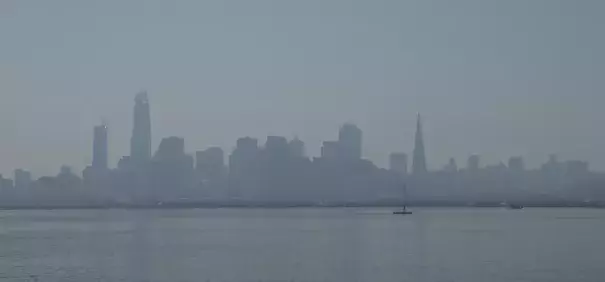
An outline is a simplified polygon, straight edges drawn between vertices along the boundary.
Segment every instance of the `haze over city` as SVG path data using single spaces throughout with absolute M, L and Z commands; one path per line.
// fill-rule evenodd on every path
M 603 281 L 605 245 L 605 110 L 605 0 L 0 0 L 0 282 L 97 281 L 199 282 L 284 281 L 477 282 L 588 282 Z
M 605 133 L 597 125 L 605 116 L 599 106 L 604 104 L 605 42 L 601 34 L 603 1 L 441 1 L 343 1 L 147 1 L 12 1 L 0 1 L 0 98 L 0 172 L 9 177 L 15 168 L 29 169 L 37 176 L 57 174 L 61 164 L 71 165 L 77 173 L 91 162 L 92 126 L 106 121 L 109 126 L 109 165 L 114 168 L 120 156 L 129 155 L 129 141 L 132 130 L 132 97 L 143 88 L 150 93 L 154 152 L 163 136 L 184 136 L 188 153 L 219 145 L 229 154 L 239 136 L 252 136 L 263 140 L 268 134 L 304 139 L 309 156 L 320 156 L 321 141 L 335 139 L 337 130 L 343 122 L 354 122 L 364 131 L 363 156 L 386 168 L 389 152 L 402 151 L 412 155 L 416 112 L 423 113 L 428 167 L 437 170 L 453 156 L 462 164 L 472 154 L 481 154 L 483 164 L 498 163 L 518 154 L 524 156 L 528 167 L 537 167 L 556 152 L 561 158 L 587 160 L 596 171 L 605 169 Z

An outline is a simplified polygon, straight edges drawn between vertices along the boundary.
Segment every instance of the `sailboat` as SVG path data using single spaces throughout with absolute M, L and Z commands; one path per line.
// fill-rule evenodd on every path
M 398 215 L 411 215 L 412 213 L 412 211 L 408 210 L 407 207 L 407 188 L 405 184 L 403 188 L 404 192 L 404 201 L 403 208 L 400 210 L 394 211 L 393 214 Z

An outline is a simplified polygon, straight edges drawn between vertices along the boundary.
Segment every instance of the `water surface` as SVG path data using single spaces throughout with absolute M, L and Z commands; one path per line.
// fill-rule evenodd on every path
M 406 281 L 415 282 L 466 281 L 470 282 L 551 281 L 603 281 L 605 271 L 605 210 L 589 209 L 527 209 L 515 211 L 502 209 L 415 209 L 413 216 L 395 216 L 387 209 L 334 209 L 214 209 L 180 210 L 100 210 L 0 211 L 0 281 L 123 281 L 177 282 L 182 281 L 337 281 Z

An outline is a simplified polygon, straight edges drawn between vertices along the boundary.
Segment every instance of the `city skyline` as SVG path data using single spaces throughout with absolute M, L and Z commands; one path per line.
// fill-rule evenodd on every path
M 150 103 L 147 91 L 141 91 L 135 95 L 133 112 L 132 133 L 130 140 L 130 154 L 126 156 L 134 163 L 143 163 L 149 161 L 155 148 L 152 147 L 151 131 L 152 131 Z M 439 164 L 427 164 L 422 118 L 420 113 L 416 113 L 414 140 L 413 148 L 408 151 L 403 150 L 388 152 L 388 162 L 377 162 L 369 158 L 381 168 L 389 168 L 393 161 L 393 155 L 404 154 L 407 161 L 406 168 L 411 173 L 424 173 L 428 171 L 447 169 L 454 165 L 457 159 L 453 157 L 449 158 L 447 163 Z M 326 145 L 336 146 L 336 142 L 343 144 L 338 148 L 332 148 L 341 152 L 335 153 L 345 158 L 363 158 L 363 142 L 362 129 L 358 128 L 356 124 L 349 122 L 343 122 L 336 137 L 340 141 L 322 141 L 324 148 L 316 155 L 306 155 L 306 148 L 307 144 L 296 135 L 289 141 L 295 143 L 300 142 L 301 150 L 307 158 L 322 157 Z M 93 148 L 91 156 L 93 162 L 84 165 L 82 169 L 89 165 L 97 170 L 118 168 L 118 160 L 114 163 L 109 162 L 108 127 L 105 122 L 101 125 L 93 126 L 93 136 L 92 140 Z M 498 164 L 498 162 L 482 164 L 479 163 L 480 154 L 470 153 L 467 159 L 463 159 L 467 164 L 460 169 L 477 169 L 481 167 Z M 517 163 L 523 162 L 523 169 L 536 169 L 541 167 L 544 162 L 532 167 L 525 167 L 525 157 L 512 155 L 499 161 L 501 163 L 513 161 Z M 185 153 L 197 158 L 195 154 L 211 150 L 226 150 L 219 146 L 209 146 L 188 151 L 183 147 Z M 26 167 L 13 168 L 12 172 L 24 169 L 28 173 L 32 172 Z M 223 156 L 223 162 L 227 161 L 231 150 L 227 149 L 227 157 Z M 548 154 L 549 162 L 557 154 Z M 58 163 L 57 168 L 63 169 L 65 164 Z M 67 165 L 70 169 L 80 170 L 80 168 Z M 277 136 L 266 135 L 269 140 Z M 165 141 L 168 137 L 160 137 L 161 141 Z M 246 136 L 246 138 L 259 138 L 255 136 Z M 234 150 L 237 144 L 229 148 Z M 118 156 L 119 160 L 125 156 Z M 407 160 L 408 155 L 413 157 Z
M 121 157 L 116 168 L 108 166 L 108 128 L 106 124 L 93 126 L 92 161 L 79 175 L 70 166 L 61 165 L 58 175 L 36 177 L 26 170 L 18 169 L 14 170 L 14 180 L 0 175 L 0 205 L 19 207 L 75 205 L 94 206 L 182 204 L 199 204 L 203 202 L 240 204 L 244 202 L 268 205 L 290 203 L 319 203 L 327 201 L 333 203 L 393 203 L 401 200 L 401 186 L 409 187 L 411 197 L 417 203 L 445 205 L 473 202 L 494 204 L 504 201 L 520 201 L 543 205 L 562 204 L 598 204 L 604 195 L 598 188 L 605 179 L 605 174 L 591 171 L 589 162 L 574 160 L 560 160 L 554 153 L 537 170 L 526 170 L 523 156 L 511 156 L 506 164 L 501 161 L 497 164 L 482 164 L 480 154 L 469 155 L 466 168 L 459 168 L 453 157 L 439 170 L 428 170 L 426 164 L 426 151 L 421 114 L 416 115 L 415 139 L 410 172 L 407 152 L 390 152 L 388 169 L 381 168 L 363 157 L 363 129 L 348 121 L 338 128 L 337 140 L 323 142 L 320 156 L 307 156 L 305 142 L 296 137 L 289 140 L 285 136 L 267 135 L 263 145 L 254 137 L 238 137 L 236 147 L 228 154 L 228 164 L 225 163 L 225 151 L 219 147 L 211 147 L 191 154 L 186 151 L 186 139 L 178 136 L 163 137 L 154 152 L 151 143 L 152 122 L 149 98 L 145 91 L 135 95 L 132 119 L 131 153 Z
M 308 155 L 319 155 L 323 140 L 336 140 L 335 129 L 350 120 L 364 130 L 364 156 L 383 167 L 387 165 L 389 152 L 405 150 L 411 157 L 414 139 L 414 113 L 421 112 L 425 120 L 424 133 L 428 167 L 438 169 L 453 156 L 462 165 L 470 154 L 481 154 L 483 163 L 498 163 L 513 155 L 524 155 L 527 168 L 536 168 L 554 152 L 564 159 L 589 160 L 595 169 L 605 170 L 605 132 L 594 127 L 594 122 L 605 118 L 599 106 L 605 103 L 605 87 L 603 83 L 605 39 L 599 37 L 604 1 L 586 1 L 579 5 L 573 1 L 459 1 L 457 5 L 438 4 L 430 1 L 393 1 L 351 2 L 342 0 L 289 2 L 277 5 L 271 1 L 199 1 L 177 0 L 166 10 L 162 2 L 108 0 L 96 6 L 77 5 L 65 0 L 42 2 L 2 1 L 0 33 L 5 36 L 0 54 L 0 171 L 8 176 L 15 167 L 27 167 L 36 175 L 55 174 L 61 162 L 80 170 L 92 161 L 90 127 L 104 117 L 110 130 L 110 164 L 115 164 L 121 156 L 128 155 L 132 123 L 132 94 L 147 88 L 153 99 L 153 147 L 165 136 L 184 136 L 188 153 L 217 145 L 229 152 L 238 136 L 281 135 L 306 141 Z
M 174 142 L 181 143 L 177 148 L 192 159 L 198 167 L 197 161 L 205 159 L 207 154 L 211 154 L 216 162 L 217 155 L 222 155 L 222 163 L 229 162 L 229 156 L 236 151 L 241 140 L 255 140 L 257 148 L 264 148 L 264 146 L 259 146 L 257 137 L 247 136 L 239 137 L 231 149 L 226 151 L 221 146 L 212 146 L 191 151 L 186 151 L 184 138 L 175 136 L 161 137 L 157 149 L 152 147 L 151 133 L 153 129 L 151 111 L 147 90 L 135 94 L 132 123 L 132 134 L 130 140 L 130 154 L 119 157 L 121 162 L 125 157 L 130 165 L 139 166 L 148 162 L 159 154 L 167 150 L 165 146 L 175 146 Z M 337 141 L 322 141 L 322 147 L 319 155 L 308 155 L 306 151 L 307 144 L 296 135 L 287 142 L 290 151 L 305 158 L 326 157 L 349 159 L 365 159 L 363 155 L 363 130 L 353 123 L 345 121 L 339 128 L 337 135 Z M 458 169 L 456 158 L 450 157 L 447 163 L 431 165 L 427 165 L 424 135 L 422 118 L 420 113 L 416 113 L 414 143 L 411 153 L 404 151 L 394 151 L 388 153 L 388 163 L 379 167 L 389 169 L 395 167 L 399 169 L 405 168 L 406 173 L 417 174 L 423 174 L 432 171 Z M 84 166 L 83 171 L 89 168 L 99 171 L 119 168 L 119 160 L 112 165 L 109 161 L 108 126 L 104 121 L 102 125 L 93 126 L 92 151 L 91 149 L 92 162 Z M 558 154 L 549 154 L 547 160 L 535 167 L 526 167 L 524 156 L 511 155 L 507 158 L 494 163 L 481 163 L 481 154 L 469 154 L 465 165 L 459 168 L 474 171 L 482 168 L 507 163 L 509 167 L 523 170 L 543 168 L 544 165 L 557 159 Z M 13 174 L 3 174 L 14 176 L 16 180 L 24 172 L 31 178 L 31 171 L 23 167 L 13 169 Z M 275 144 L 287 136 L 266 135 L 267 144 Z M 79 168 L 63 164 L 57 164 L 61 172 L 67 168 L 79 171 Z M 408 159 L 408 155 L 413 157 Z M 404 159 L 405 163 L 401 164 Z

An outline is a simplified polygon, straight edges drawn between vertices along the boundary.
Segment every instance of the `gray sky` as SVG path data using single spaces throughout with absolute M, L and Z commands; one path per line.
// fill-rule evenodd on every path
M 110 128 L 110 161 L 113 166 L 120 156 L 128 154 L 134 94 L 147 88 L 151 99 L 154 149 L 162 137 L 171 135 L 184 136 L 189 152 L 218 144 L 229 152 L 239 136 L 251 135 L 264 141 L 266 135 L 298 136 L 307 143 L 309 154 L 318 155 L 321 141 L 335 139 L 340 124 L 351 120 L 364 130 L 364 156 L 383 166 L 390 151 L 412 151 L 415 112 L 421 112 L 425 118 L 425 136 L 429 168 L 441 167 L 452 156 L 462 165 L 470 153 L 481 154 L 483 163 L 494 163 L 514 155 L 524 155 L 529 166 L 539 165 L 551 151 L 565 158 L 588 159 L 594 168 L 605 169 L 605 131 L 600 123 L 605 121 L 605 36 L 605 0 L 459 0 L 455 1 L 399 0 L 239 0 L 172 0 L 0 0 L 0 172 L 9 175 L 16 166 L 30 169 L 37 175 L 57 172 L 62 163 L 79 169 L 91 161 L 92 126 L 106 119 Z

